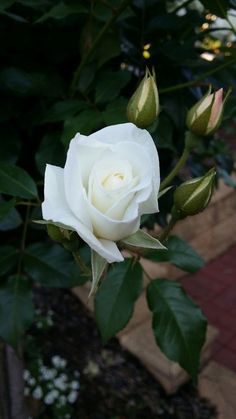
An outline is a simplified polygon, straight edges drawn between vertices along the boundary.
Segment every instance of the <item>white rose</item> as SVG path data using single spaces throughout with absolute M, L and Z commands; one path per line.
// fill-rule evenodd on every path
M 122 261 L 123 257 L 115 242 L 135 233 L 139 228 L 141 215 L 153 213 L 158 211 L 158 204 L 157 199 L 160 181 L 158 154 L 154 143 L 148 131 L 137 128 L 133 123 L 127 123 L 107 127 L 94 133 L 87 137 L 77 133 L 70 144 L 64 169 L 51 165 L 47 165 L 45 175 L 45 199 L 42 206 L 43 219 L 62 223 L 76 231 L 83 240 L 93 249 L 110 263 Z

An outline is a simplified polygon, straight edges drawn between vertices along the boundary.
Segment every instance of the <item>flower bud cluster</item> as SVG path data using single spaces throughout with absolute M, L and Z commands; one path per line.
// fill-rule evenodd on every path
M 23 377 L 25 384 L 24 395 L 43 402 L 45 405 L 53 407 L 53 411 L 58 414 L 57 418 L 60 419 L 70 418 L 72 412 L 70 406 L 74 404 L 78 397 L 80 385 L 79 380 L 79 371 L 74 371 L 73 375 L 69 377 L 66 372 L 67 363 L 66 359 L 56 355 L 51 358 L 51 366 L 46 366 L 40 358 L 35 362 L 33 363 L 32 368 L 24 370 Z

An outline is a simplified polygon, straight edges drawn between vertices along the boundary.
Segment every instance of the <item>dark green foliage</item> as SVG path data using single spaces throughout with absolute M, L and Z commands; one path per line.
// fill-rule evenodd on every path
M 47 287 L 52 287 L 69 288 L 81 284 L 79 272 L 70 253 L 57 244 L 40 242 L 42 243 L 35 243 L 26 248 L 24 254 L 24 260 L 26 273 L 35 281 Z
M 184 240 L 176 236 L 170 236 L 167 243 L 165 243 L 167 250 L 160 250 L 154 251 L 148 255 L 148 259 L 158 262 L 169 262 L 174 265 L 183 270 L 191 273 L 195 272 L 204 266 L 204 261 L 190 245 Z
M 34 313 L 33 302 L 33 296 L 31 288 L 28 283 L 28 282 L 24 276 L 15 275 L 15 276 L 10 277 L 7 283 L 1 283 L 0 288 L 0 336 L 14 347 L 17 349 L 18 345 L 24 334 L 25 330 L 29 327 L 33 320 Z
M 162 279 L 156 279 L 147 287 L 147 297 L 150 310 L 153 312 L 153 331 L 158 345 L 168 358 L 179 363 L 195 380 L 197 376 L 199 364 L 200 351 L 205 340 L 206 326 L 206 320 L 198 306 L 186 295 L 185 291 L 181 288 L 180 284 L 172 280 Z
M 103 341 L 106 342 L 118 332 L 124 328 L 132 316 L 135 302 L 140 294 L 142 283 L 142 271 L 141 267 L 137 262 L 135 265 L 132 259 L 126 259 L 124 263 L 115 264 L 115 266 L 110 268 L 106 278 L 102 283 L 95 297 L 95 314 L 98 325 Z
M 211 83 L 214 88 L 232 86 L 233 92 L 227 106 L 226 122 L 235 117 L 236 103 L 235 61 L 235 49 L 227 47 L 224 43 L 218 48 L 220 52 L 213 62 L 203 61 L 200 54 L 206 50 L 202 42 L 207 35 L 211 35 L 211 26 L 207 32 L 199 30 L 209 10 L 222 16 L 229 7 L 230 2 L 226 0 L 219 2 L 201 0 L 205 10 L 192 9 L 190 2 L 184 15 L 174 12 L 174 2 L 150 0 L 131 0 L 119 15 L 122 0 L 101 1 L 47 0 L 2 0 L 0 4 L 1 52 L 0 83 L 0 138 L 0 234 L 1 238 L 0 257 L 0 336 L 16 347 L 33 318 L 32 286 L 69 287 L 84 283 L 87 279 L 76 266 L 70 253 L 60 246 L 48 241 L 45 227 L 30 221 L 41 218 L 40 205 L 43 199 L 43 176 L 46 163 L 63 166 L 69 142 L 77 132 L 87 135 L 107 125 L 127 122 L 126 111 L 127 103 L 144 73 L 146 65 L 155 67 L 160 98 L 161 112 L 158 121 L 149 127 L 159 151 L 162 177 L 167 174 L 183 148 L 186 112 L 205 92 L 207 84 Z M 154 328 L 157 341 L 168 356 L 176 360 L 195 377 L 200 347 L 203 342 L 205 323 L 200 312 L 186 296 L 176 283 L 155 282 L 148 289 L 150 309 L 154 312 Z M 110 267 L 107 278 L 103 281 L 96 296 L 96 317 L 104 342 L 125 326 L 132 314 L 134 304 L 141 290 L 142 272 L 140 265 L 127 261 Z M 222 145 L 223 133 L 219 141 L 211 137 L 197 147 L 190 162 L 190 172 L 201 175 L 207 165 L 206 156 L 222 167 L 221 175 L 229 182 L 227 175 L 232 169 L 232 162 L 227 147 Z M 194 272 L 204 264 L 202 260 L 184 241 L 172 236 L 167 243 L 168 251 L 159 250 L 152 253 L 150 258 L 157 261 L 168 261 L 189 272 Z M 160 218 L 153 215 L 149 225 L 158 220 L 164 223 L 172 204 L 168 193 L 160 200 Z M 161 320 L 165 321 L 173 320 L 169 335 L 159 329 Z M 90 253 L 88 247 L 81 247 L 80 252 L 88 265 Z M 143 58 L 143 46 L 150 43 L 150 60 Z M 174 347 L 167 344 L 180 325 L 183 333 L 177 333 Z M 183 337 L 188 334 L 187 347 L 183 342 Z M 167 3 L 172 3 L 172 10 L 168 10 Z M 193 358 L 189 359 L 189 350 L 193 352 Z M 179 314 L 183 306 L 184 316 Z M 196 336 L 192 338 L 194 328 Z

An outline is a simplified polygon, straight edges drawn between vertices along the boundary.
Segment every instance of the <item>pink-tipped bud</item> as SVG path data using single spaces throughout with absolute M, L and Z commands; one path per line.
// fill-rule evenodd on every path
M 223 90 L 222 88 L 215 92 L 216 93 L 211 93 L 211 86 L 208 91 L 204 97 L 198 102 L 188 111 L 187 116 L 186 124 L 190 131 L 199 136 L 205 136 L 213 134 L 219 127 L 222 120 L 225 103 L 230 91 L 228 91 L 225 98 L 223 100 Z

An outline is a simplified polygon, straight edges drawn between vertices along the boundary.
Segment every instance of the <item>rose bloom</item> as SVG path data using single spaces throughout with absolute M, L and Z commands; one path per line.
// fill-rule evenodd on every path
M 154 143 L 148 131 L 140 129 L 131 123 L 125 123 L 104 128 L 88 136 L 78 134 L 71 140 L 64 169 L 51 165 L 47 165 L 45 175 L 45 199 L 42 205 L 43 219 L 58 222 L 77 232 L 80 237 L 94 250 L 110 263 L 122 261 L 123 257 L 118 248 L 116 242 L 134 234 L 140 228 L 140 218 L 142 214 L 150 214 L 158 211 L 158 204 L 157 200 L 160 181 L 159 164 L 158 154 Z

